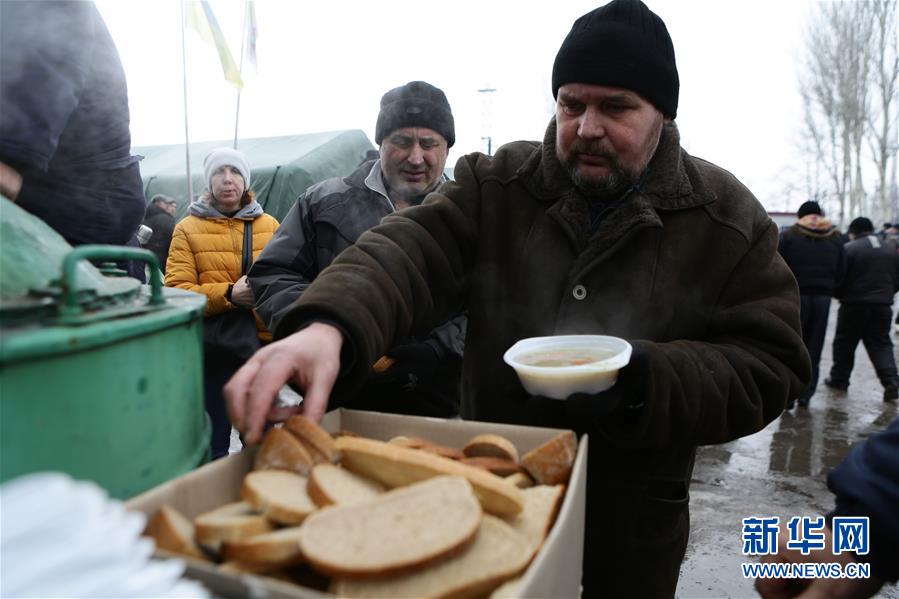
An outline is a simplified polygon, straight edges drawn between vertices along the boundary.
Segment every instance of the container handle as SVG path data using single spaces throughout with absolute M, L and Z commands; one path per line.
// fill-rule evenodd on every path
M 161 272 L 158 259 L 154 253 L 148 250 L 124 246 L 104 245 L 83 245 L 75 248 L 64 257 L 62 268 L 62 310 L 70 314 L 79 313 L 83 310 L 77 300 L 77 292 L 75 283 L 76 267 L 81 260 L 134 260 L 144 262 L 151 266 L 150 273 L 151 297 L 148 304 L 156 306 L 166 304 L 162 291 L 162 283 Z

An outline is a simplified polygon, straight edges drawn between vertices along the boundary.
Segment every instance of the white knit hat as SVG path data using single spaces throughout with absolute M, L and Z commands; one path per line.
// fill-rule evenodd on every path
M 223 147 L 212 150 L 204 160 L 204 172 L 207 189 L 212 190 L 212 179 L 213 175 L 220 167 L 227 166 L 235 167 L 241 174 L 244 180 L 246 190 L 250 190 L 251 173 L 247 157 L 241 152 L 235 149 L 227 147 Z

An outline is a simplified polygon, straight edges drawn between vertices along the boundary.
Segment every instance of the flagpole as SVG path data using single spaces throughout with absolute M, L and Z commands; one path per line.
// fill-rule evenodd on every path
M 248 0 L 245 0 L 243 20 L 242 33 L 239 68 L 239 75 L 242 81 L 242 68 L 245 48 L 248 8 Z M 242 87 L 237 90 L 236 108 L 235 113 L 235 128 L 234 133 L 233 148 L 237 150 L 239 120 L 240 100 L 241 99 Z
M 188 123 L 188 105 L 186 53 L 184 0 L 180 1 L 181 19 L 182 62 L 183 82 L 184 118 L 185 138 L 186 171 L 188 187 L 188 206 L 192 203 L 194 198 L 193 194 L 192 179 L 190 165 L 189 130 Z

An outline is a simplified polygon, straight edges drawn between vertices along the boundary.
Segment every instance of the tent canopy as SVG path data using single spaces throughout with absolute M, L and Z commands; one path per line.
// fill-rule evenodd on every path
M 313 184 L 326 179 L 350 174 L 374 147 L 362 130 L 338 131 L 287 136 L 238 140 L 238 147 L 248 158 L 251 170 L 252 188 L 265 212 L 281 221 L 300 194 Z M 160 193 L 170 196 L 178 202 L 176 220 L 187 215 L 189 206 L 184 144 L 169 145 L 134 147 L 132 153 L 144 156 L 139 165 L 147 200 Z M 232 145 L 231 140 L 190 143 L 190 165 L 194 196 L 199 195 L 206 187 L 203 174 L 203 159 L 212 149 Z

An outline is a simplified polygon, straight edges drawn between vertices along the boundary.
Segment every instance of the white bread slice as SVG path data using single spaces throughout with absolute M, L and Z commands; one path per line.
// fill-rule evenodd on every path
M 402 573 L 427 564 L 458 551 L 472 540 L 480 526 L 482 511 L 469 483 L 462 477 L 441 476 L 388 492 L 367 503 L 326 508 L 309 517 L 303 525 L 300 540 L 301 550 L 312 567 L 326 574 L 351 578 L 384 576 Z
M 385 487 L 376 481 L 363 477 L 341 467 L 329 463 L 316 465 L 310 475 L 307 488 L 310 498 L 320 507 L 331 505 L 351 505 L 368 501 L 377 497 L 385 491 Z
M 462 451 L 468 457 L 498 457 L 507 459 L 515 462 L 519 462 L 519 454 L 514 444 L 510 441 L 502 436 L 490 433 L 485 433 L 474 436 L 463 448 Z
M 520 489 L 528 488 L 534 486 L 535 482 L 530 475 L 523 471 L 505 477 L 505 479 Z
M 506 582 L 496 589 L 490 594 L 489 599 L 517 599 L 521 596 L 519 590 L 522 578 L 521 575 Z
M 505 581 L 516 576 L 525 569 L 532 553 L 527 542 L 509 526 L 497 518 L 485 514 L 477 536 L 472 544 L 463 552 L 451 558 L 405 575 L 382 579 L 364 580 L 338 579 L 331 588 L 332 592 L 340 597 L 367 598 L 406 598 L 483 597 Z
M 288 526 L 300 524 L 310 514 L 318 508 L 308 495 L 306 478 L 295 473 L 281 470 L 258 470 L 249 473 L 245 476 L 241 489 L 241 497 L 271 521 Z
M 404 447 L 420 450 L 451 459 L 458 460 L 464 459 L 465 455 L 460 449 L 434 443 L 419 437 L 398 436 L 390 439 L 389 443 Z
M 311 454 L 316 463 L 338 463 L 341 457 L 334 441 L 330 434 L 319 425 L 301 414 L 297 414 L 287 419 L 284 424 L 284 428 L 297 437 Z
M 482 469 L 502 477 L 506 477 L 516 473 L 525 471 L 519 463 L 506 458 L 483 456 L 477 456 L 475 457 L 466 457 L 461 460 L 462 463 Z
M 277 469 L 291 471 L 301 475 L 307 476 L 315 462 L 304 445 L 291 433 L 281 428 L 274 428 L 267 432 L 260 448 L 256 455 L 254 465 L 254 470 Z
M 521 457 L 521 463 L 524 467 L 539 484 L 550 485 L 567 483 L 575 460 L 577 448 L 577 441 L 573 431 L 564 431 Z
M 484 510 L 502 516 L 518 514 L 524 506 L 520 490 L 507 481 L 488 472 L 445 458 L 424 452 L 365 438 L 339 437 L 336 442 L 343 455 L 342 466 L 363 476 L 377 480 L 390 488 L 399 487 L 436 476 L 445 474 L 464 477 L 470 482 Z
M 552 527 L 561 505 L 566 487 L 562 485 L 549 486 L 545 485 L 539 485 L 522 490 L 525 503 L 524 509 L 521 514 L 504 520 L 524 537 L 530 544 L 535 555 L 539 550 Z
M 305 562 L 299 546 L 300 526 L 295 526 L 239 540 L 225 542 L 222 546 L 222 556 L 224 560 L 256 565 L 264 564 L 275 567 L 284 567 L 298 565 Z
M 147 525 L 143 535 L 153 538 L 157 548 L 181 555 L 205 561 L 210 561 L 196 543 L 194 525 L 182 514 L 168 505 L 162 505 Z
M 257 512 L 246 502 L 233 502 L 200 515 L 194 519 L 195 537 L 197 542 L 217 552 L 224 541 L 231 541 L 273 531 L 273 525 L 262 515 Z

